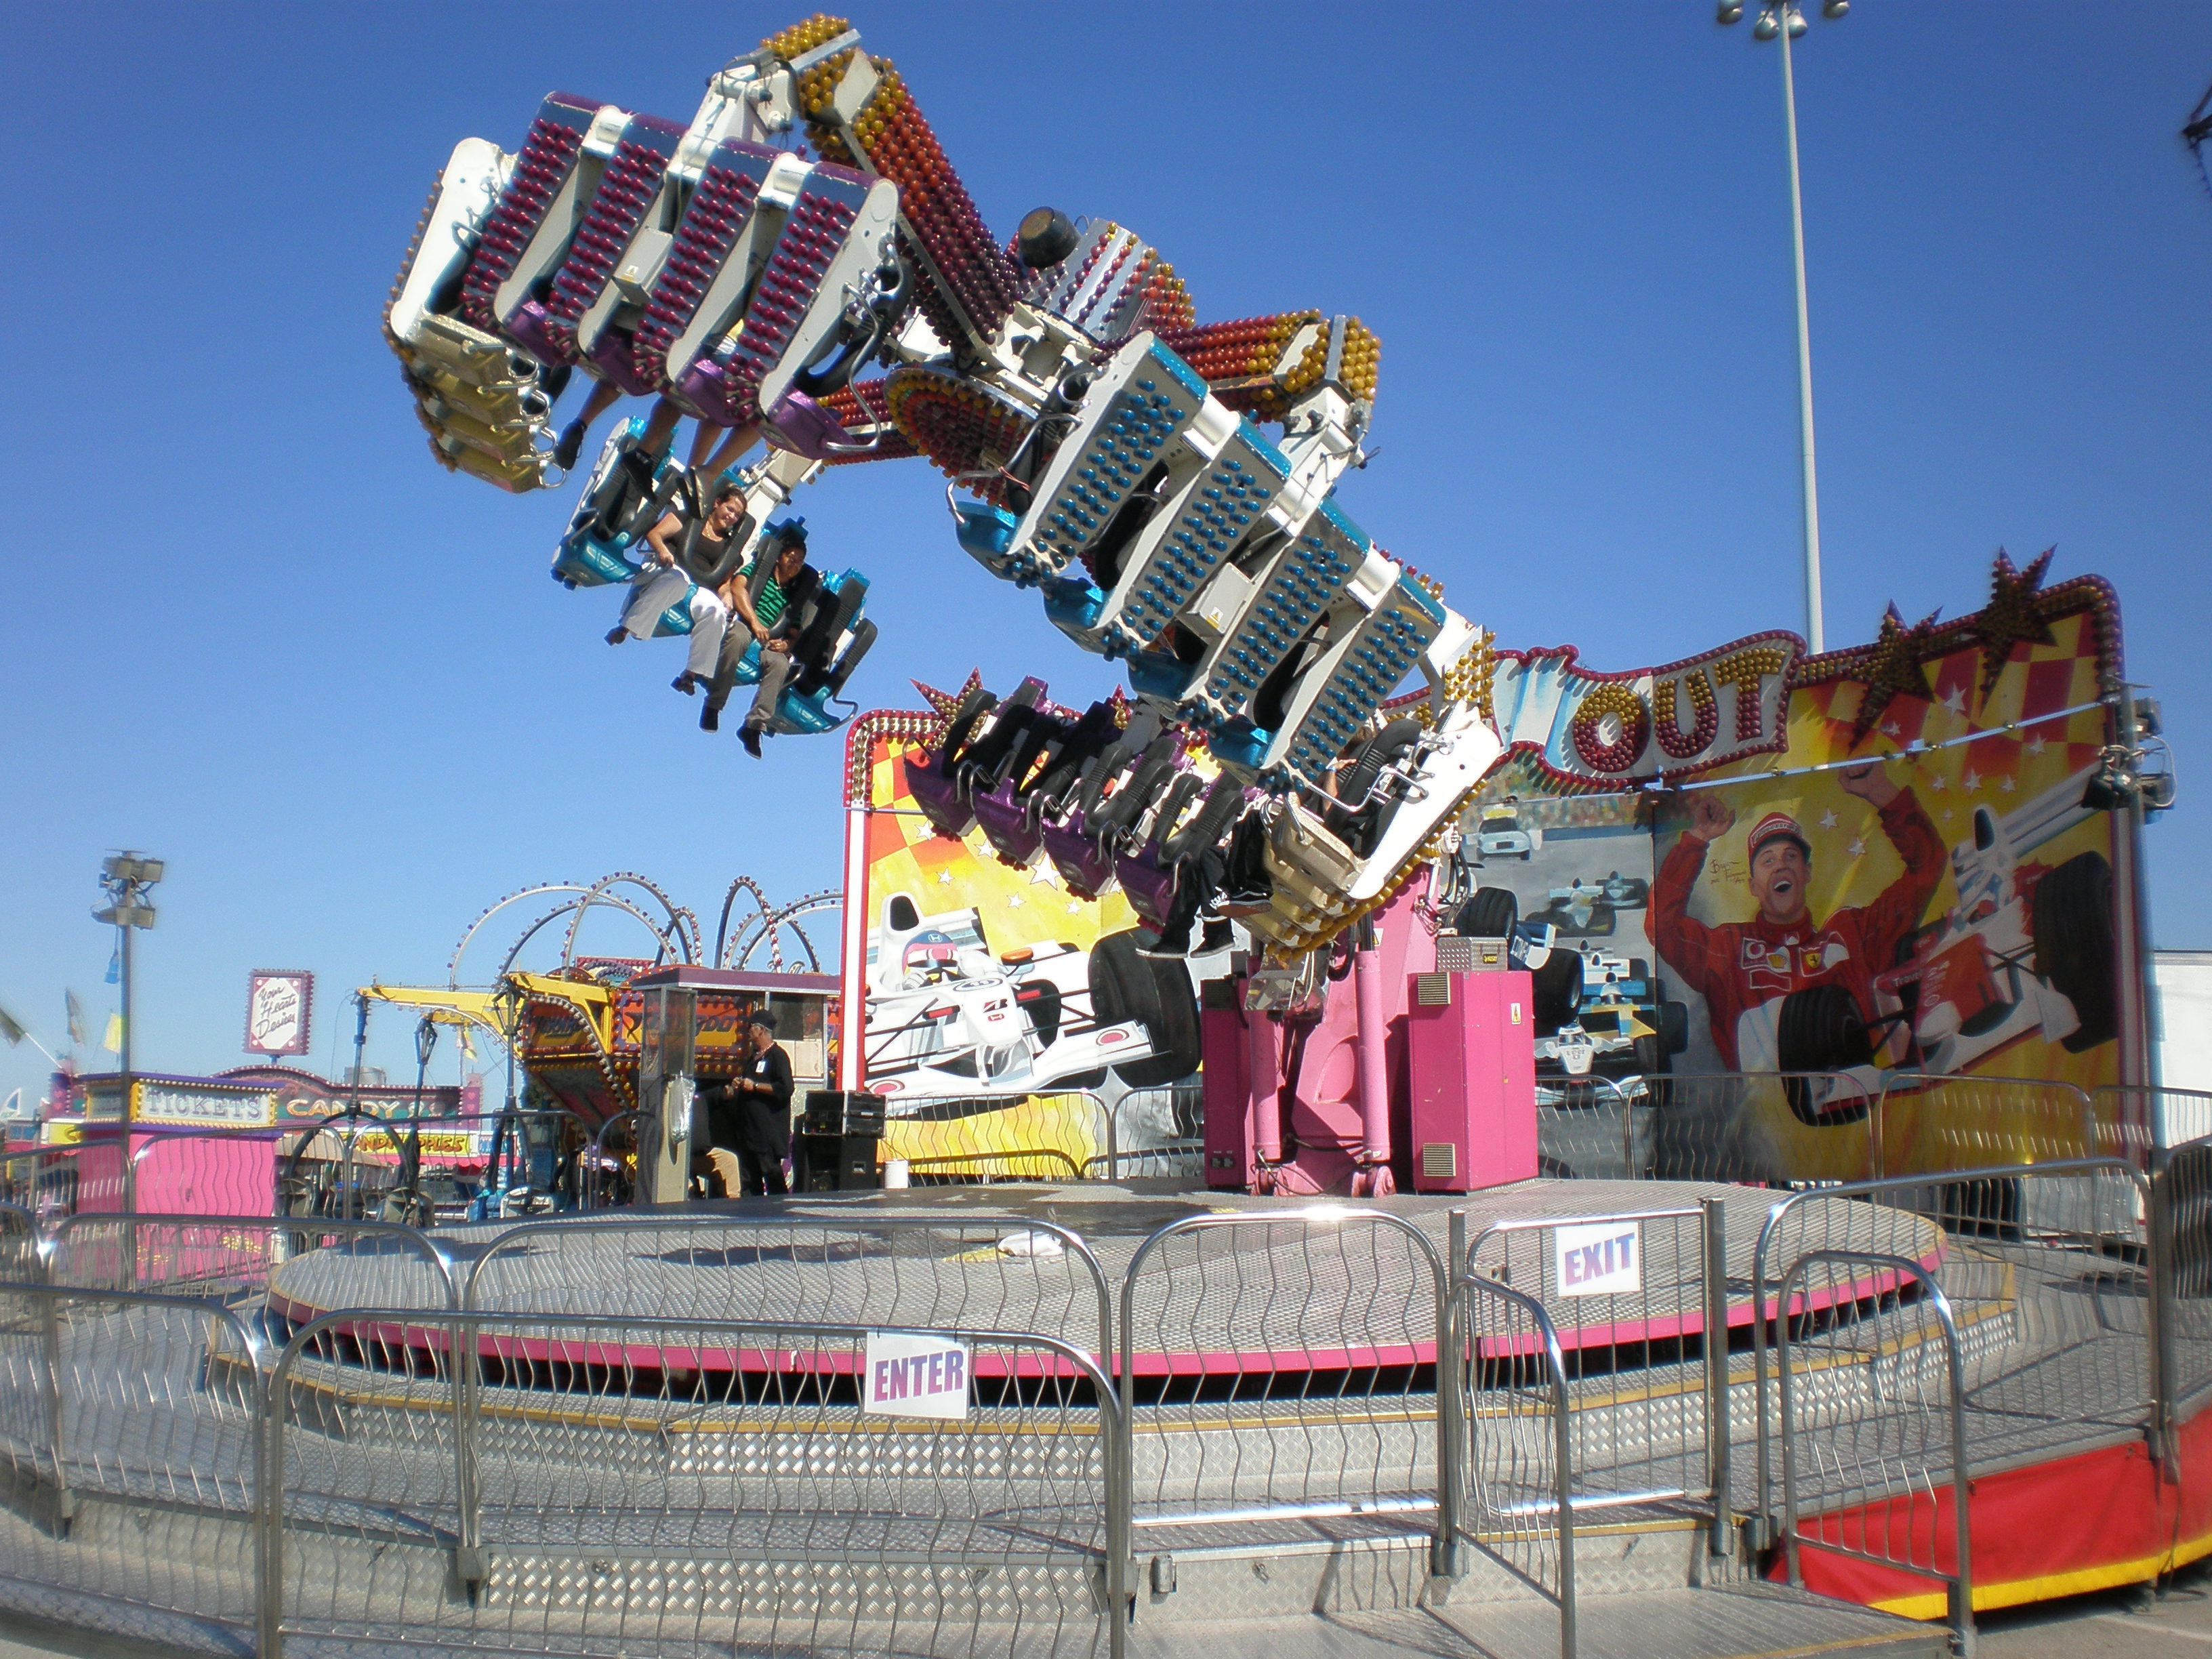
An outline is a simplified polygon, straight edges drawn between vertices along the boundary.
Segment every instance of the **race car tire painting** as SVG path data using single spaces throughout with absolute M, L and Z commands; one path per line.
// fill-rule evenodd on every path
M 1196 1072 L 1201 1055 L 1200 1016 L 1188 974 L 1179 961 L 1148 958 L 1138 953 L 1136 929 L 1102 935 L 1090 951 L 1089 973 L 1094 1016 L 1102 1025 L 1135 1020 L 1152 1039 L 1152 1057 L 1111 1068 L 1131 1088 L 1160 1087 Z
M 2078 1054 L 2112 1039 L 2118 1031 L 2112 871 L 2105 856 L 2092 850 L 2074 855 L 2045 874 L 2033 890 L 2031 902 L 2035 970 L 2073 1005 L 2080 1027 L 2061 1041 L 2067 1052 Z

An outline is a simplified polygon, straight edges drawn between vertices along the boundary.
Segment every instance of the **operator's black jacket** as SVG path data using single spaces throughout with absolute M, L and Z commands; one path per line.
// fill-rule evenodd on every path
M 739 1075 L 769 1085 L 770 1093 L 738 1090 L 734 1082 L 712 1086 L 700 1092 L 708 1107 L 711 1140 L 717 1146 L 781 1158 L 789 1152 L 790 1112 L 793 1085 L 790 1060 L 780 1045 L 771 1044 L 764 1054 L 750 1058 Z

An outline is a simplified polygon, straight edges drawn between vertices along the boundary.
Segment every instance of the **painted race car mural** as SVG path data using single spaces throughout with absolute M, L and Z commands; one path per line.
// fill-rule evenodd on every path
M 1712 1121 L 1676 1126 L 1701 1158 L 1723 1145 L 1733 1178 L 1907 1170 L 1933 1158 L 1943 1079 L 1980 1076 L 2068 1083 L 2091 1093 L 2120 1078 L 2122 875 L 2124 824 L 2097 793 L 2120 682 L 2117 600 L 2097 578 L 2040 587 L 2049 556 L 2021 570 L 1999 556 L 1990 607 L 1953 623 L 1907 624 L 1892 610 L 1874 646 L 1808 659 L 1753 641 L 1645 675 L 1585 676 L 1559 653 L 1533 653 L 1504 678 L 1498 714 L 1516 751 L 1466 817 L 1459 855 L 1495 928 L 1509 894 L 1537 978 L 1539 1032 L 1550 1074 L 1649 1080 L 1677 1114 L 1710 1113 Z M 1668 787 L 1668 756 L 1729 723 L 1711 681 L 1771 667 L 1787 690 L 1735 703 L 1750 750 Z M 1774 1072 L 1825 1074 L 1734 1094 L 1657 1083 L 1668 1069 L 1692 1079 Z M 1882 1149 L 1869 1151 L 1869 1101 L 1889 1086 Z M 1584 974 L 1541 964 L 1542 946 L 1575 948 Z M 1542 672 L 1543 704 L 1522 685 Z
M 864 715 L 848 748 L 867 803 L 865 1086 L 884 1097 L 895 1119 L 908 1104 L 1090 1089 L 1113 1097 L 1131 1090 L 1160 1090 L 1194 1075 L 1200 1064 L 1196 980 L 1207 963 L 1140 955 L 1138 917 L 1124 893 L 1111 888 L 1096 900 L 1072 888 L 1057 864 L 1036 844 L 1026 859 L 1008 857 L 980 824 L 959 839 L 937 835 L 916 807 L 904 769 L 914 743 L 960 698 L 925 690 L 933 709 Z

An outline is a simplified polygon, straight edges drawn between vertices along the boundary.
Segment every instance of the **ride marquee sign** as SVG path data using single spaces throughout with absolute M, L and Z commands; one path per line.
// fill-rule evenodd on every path
M 306 970 L 257 970 L 250 975 L 244 1047 L 247 1052 L 271 1056 L 300 1056 L 310 1052 L 313 975 Z
M 1491 698 L 1496 728 L 1508 749 L 1532 755 L 1545 771 L 1562 781 L 1633 782 L 1693 774 L 1758 753 L 1780 751 L 1786 744 L 1785 713 L 1791 672 L 1803 650 L 1795 634 L 1775 632 L 1745 638 L 1704 654 L 1655 669 L 1601 675 L 1579 667 L 1573 647 L 1498 653 Z

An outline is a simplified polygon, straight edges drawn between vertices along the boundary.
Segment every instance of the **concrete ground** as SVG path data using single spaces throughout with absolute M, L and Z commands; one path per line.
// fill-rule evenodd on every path
M 2154 1594 L 2146 1587 L 2134 1587 L 1982 1615 L 1978 1651 L 1988 1659 L 2083 1659 L 2091 1656 L 2117 1659 L 2176 1659 L 2192 1653 L 2212 1656 L 2212 1560 L 2184 1568 Z
M 2154 1594 L 2142 1586 L 1984 1614 L 1980 1624 L 1979 1653 L 1986 1659 L 2183 1659 L 2193 1654 L 2212 1658 L 2212 1559 L 2175 1574 Z M 0 1659 L 173 1659 L 167 1650 L 131 1642 L 83 1635 L 58 1626 L 28 1626 L 0 1614 Z

